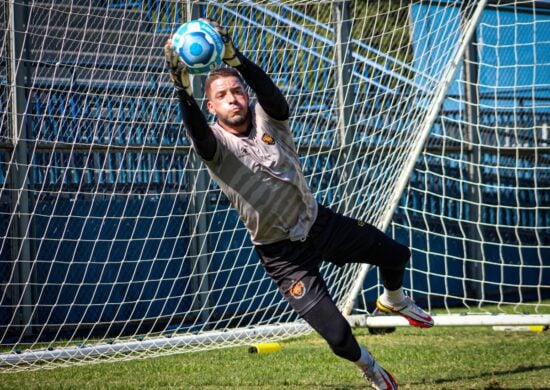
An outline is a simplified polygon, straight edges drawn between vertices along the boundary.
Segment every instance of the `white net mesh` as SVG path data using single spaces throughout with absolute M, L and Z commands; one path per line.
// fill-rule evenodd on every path
M 427 305 L 435 307 L 479 307 L 488 303 L 496 304 L 504 312 L 520 313 L 531 307 L 533 312 L 548 313 L 548 304 L 540 304 L 548 294 L 550 243 L 549 150 L 548 125 L 550 118 L 550 17 L 548 6 L 531 2 L 516 2 L 505 6 L 488 6 L 484 11 L 476 31 L 460 65 L 460 70 L 449 90 L 440 115 L 418 160 L 392 224 L 393 235 L 401 236 L 413 249 L 409 287 L 427 297 Z M 421 18 L 437 19 L 437 7 L 419 6 Z M 430 36 L 419 35 L 425 45 L 433 47 Z
M 433 307 L 492 302 L 518 304 L 532 299 L 539 308 L 548 292 L 549 194 L 548 158 L 549 26 L 545 8 L 527 8 L 520 2 L 484 9 L 484 2 L 418 1 L 243 1 L 237 2 L 105 1 L 74 0 L 70 2 L 40 1 L 0 2 L 1 63 L 0 202 L 2 233 L 0 240 L 0 371 L 36 369 L 117 359 L 130 359 L 277 339 L 309 331 L 284 302 L 261 267 L 243 225 L 189 147 L 174 91 L 164 68 L 162 44 L 182 22 L 205 15 L 227 26 L 240 49 L 269 73 L 287 96 L 291 107 L 291 126 L 307 179 L 318 200 L 348 215 L 370 221 L 411 246 L 413 254 L 406 286 L 417 300 Z M 357 266 L 340 268 L 322 267 L 333 297 L 342 307 L 360 296 L 356 310 L 367 309 L 380 286 L 375 274 Z M 479 76 L 455 79 L 471 64 Z M 469 41 L 479 54 L 471 57 Z

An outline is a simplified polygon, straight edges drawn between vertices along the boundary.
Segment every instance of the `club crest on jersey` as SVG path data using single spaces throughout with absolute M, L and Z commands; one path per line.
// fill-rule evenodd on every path
M 301 281 L 294 281 L 290 287 L 289 290 L 290 295 L 296 299 L 300 299 L 304 296 L 306 292 L 306 288 L 304 283 Z
M 275 143 L 275 139 L 270 135 L 266 133 L 264 133 L 262 137 L 262 140 L 265 144 L 270 145 L 274 145 Z

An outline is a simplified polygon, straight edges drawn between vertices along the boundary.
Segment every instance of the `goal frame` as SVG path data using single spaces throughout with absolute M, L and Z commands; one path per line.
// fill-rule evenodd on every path
M 182 327 L 171 333 L 152 332 L 144 337 L 135 334 L 118 338 L 112 342 L 106 337 L 94 345 L 78 344 L 71 338 L 70 345 L 58 346 L 55 342 L 42 350 L 40 342 L 35 342 L 30 350 L 15 349 L 10 352 L 0 354 L 0 372 L 17 366 L 32 365 L 31 369 L 40 369 L 40 362 L 53 362 L 49 368 L 74 362 L 87 362 L 109 356 L 127 360 L 134 354 L 155 355 L 229 346 L 243 345 L 256 340 L 278 340 L 312 332 L 311 328 L 300 320 L 286 323 L 248 326 L 219 330 L 206 327 L 195 332 L 193 327 Z M 23 137 L 25 110 L 25 73 L 23 47 L 24 29 L 14 27 L 22 24 L 21 10 L 23 5 L 9 0 L 8 21 L 10 40 L 8 44 L 10 60 L 8 65 L 9 103 L 10 140 L 15 161 L 8 161 L 10 171 L 23 166 L 15 175 L 10 175 L 10 190 L 14 190 L 11 200 L 12 219 L 19 218 L 15 223 L 10 222 L 10 236 L 1 245 L 11 245 L 18 261 L 14 266 L 15 281 L 11 287 L 11 294 L 19 298 L 15 305 L 12 325 L 25 328 L 19 337 L 20 341 L 32 330 L 34 310 L 31 295 L 32 266 L 29 219 L 32 215 L 25 183 L 30 173 L 32 162 L 28 158 L 33 143 Z M 193 183 L 186 218 L 192 227 L 186 256 L 192 258 L 190 267 L 199 275 L 191 274 L 191 288 L 194 292 L 190 311 L 197 311 L 196 323 L 216 315 L 210 305 L 209 289 L 215 288 L 215 277 L 209 276 L 209 253 L 207 232 L 212 223 L 211 216 L 203 212 L 207 203 L 211 184 L 204 168 L 194 155 L 187 160 L 185 179 Z M 378 227 L 385 231 L 389 228 L 396 210 L 436 120 L 482 15 L 491 0 L 481 0 L 476 4 L 467 28 L 461 32 L 460 44 L 453 52 L 451 64 L 439 82 L 427 115 L 422 118 L 420 137 L 409 156 L 403 169 L 399 171 L 396 189 L 390 198 L 390 207 L 385 209 Z M 338 161 L 345 165 L 343 176 L 354 173 L 344 147 L 354 143 L 353 134 L 348 131 L 354 102 L 348 76 L 354 71 L 346 35 L 349 31 L 336 30 L 334 37 L 334 100 L 338 102 L 335 114 L 337 118 L 335 131 L 339 144 Z M 380 315 L 375 313 L 359 314 L 353 312 L 361 295 L 367 275 L 374 267 L 362 264 L 354 275 L 352 287 L 338 297 L 342 311 L 352 326 L 375 328 L 410 326 L 403 317 Z M 550 325 L 550 315 L 540 314 L 521 315 L 517 314 L 435 314 L 435 326 L 488 326 Z M 157 146 L 110 145 L 92 146 L 102 150 L 156 151 Z M 340 23 L 350 17 L 343 9 L 337 8 L 347 1 L 335 3 L 333 22 Z M 199 16 L 198 9 L 186 1 L 188 20 Z M 352 195 L 339 204 L 348 211 L 357 196 Z M 354 191 L 353 182 L 349 181 L 336 192 Z M 191 153 L 189 145 L 178 145 L 173 148 Z M 200 90 L 200 77 L 194 77 L 194 91 Z M 254 1 L 248 0 L 242 4 L 252 7 Z M 134 321 L 157 321 L 150 317 Z M 320 35 L 324 46 L 331 44 Z M 72 144 L 70 148 L 88 148 Z M 158 145 L 158 149 L 169 149 L 164 145 Z M 231 322 L 224 317 L 221 322 Z M 313 30 L 321 30 L 316 24 Z M 301 144 L 299 151 L 306 150 Z M 325 146 L 318 146 L 321 152 Z M 196 95 L 198 101 L 202 96 Z

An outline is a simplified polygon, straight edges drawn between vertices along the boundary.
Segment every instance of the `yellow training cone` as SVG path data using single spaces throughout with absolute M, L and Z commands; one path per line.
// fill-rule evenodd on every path
M 278 343 L 262 343 L 249 347 L 248 352 L 250 353 L 267 354 L 265 353 L 279 352 L 281 349 L 281 345 Z

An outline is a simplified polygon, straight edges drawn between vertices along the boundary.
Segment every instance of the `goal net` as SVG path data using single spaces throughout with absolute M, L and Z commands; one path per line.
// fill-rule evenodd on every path
M 521 318 L 524 313 L 548 314 L 548 292 L 550 277 L 550 213 L 550 148 L 548 130 L 550 115 L 550 9 L 547 3 L 517 1 L 500 5 L 488 2 L 462 56 L 458 60 L 458 71 L 448 89 L 439 114 L 418 157 L 391 221 L 388 232 L 402 242 L 407 243 L 413 252 L 407 286 L 421 306 L 429 308 L 444 308 L 446 313 L 460 313 L 455 319 L 436 318 L 436 324 L 506 324 L 517 321 L 526 324 L 535 321 L 534 316 Z M 459 13 L 460 9 L 425 3 L 411 6 L 411 26 L 415 48 L 413 66 L 425 72 L 414 76 L 422 84 L 425 77 L 438 77 L 425 65 L 433 63 L 440 57 L 439 45 L 447 45 L 440 38 L 448 33 L 432 34 L 432 27 L 453 24 L 458 30 L 460 21 L 450 15 Z M 362 310 L 368 310 L 368 304 L 381 290 L 373 271 L 362 286 Z M 404 324 L 398 319 L 370 318 L 370 325 Z M 420 57 L 415 51 L 427 49 L 431 49 Z M 466 319 L 464 313 L 477 314 Z M 548 316 L 538 319 L 548 323 Z M 497 317 L 497 313 L 509 315 Z
M 207 15 L 228 27 L 239 49 L 265 69 L 287 96 L 291 109 L 291 128 L 308 182 L 318 201 L 344 214 L 370 222 L 413 249 L 405 289 L 429 310 L 481 312 L 486 304 L 512 314 L 532 309 L 535 314 L 548 314 L 550 239 L 550 154 L 547 125 L 550 114 L 550 25 L 547 6 L 538 2 L 408 1 L 366 0 L 356 1 L 168 1 L 17 0 L 0 2 L 1 63 L 0 74 L 0 371 L 15 371 L 138 358 L 256 343 L 303 334 L 310 330 L 285 303 L 262 268 L 242 223 L 191 148 L 181 119 L 176 95 L 164 68 L 162 44 L 182 22 Z M 347 315 L 372 314 L 372 304 L 381 286 L 375 268 L 353 265 L 342 268 L 321 266 L 333 298 Z M 200 91 L 204 77 L 194 77 L 195 91 Z M 202 93 L 195 98 L 204 106 Z

